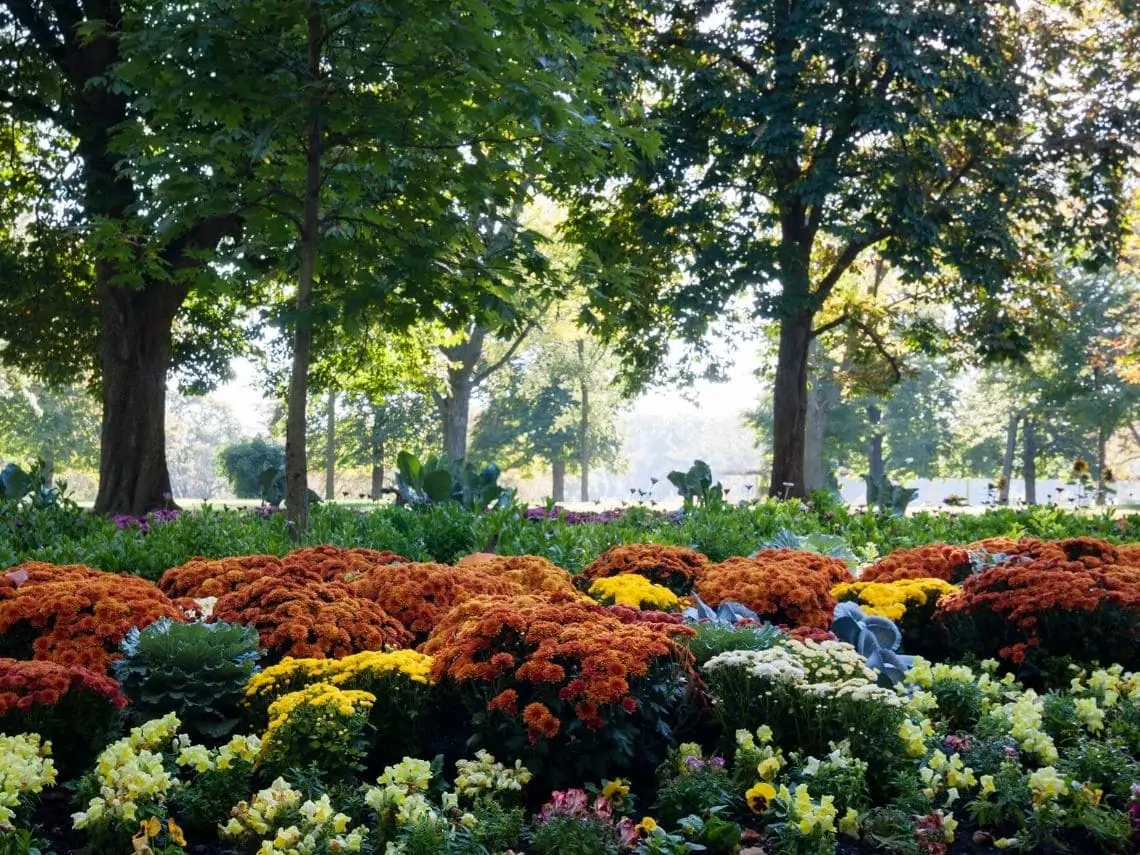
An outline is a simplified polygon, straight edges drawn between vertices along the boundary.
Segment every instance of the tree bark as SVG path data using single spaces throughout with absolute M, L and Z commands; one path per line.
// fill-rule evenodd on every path
M 580 478 L 580 501 L 587 502 L 590 498 L 589 476 L 590 472 L 590 408 L 588 378 L 586 374 L 585 351 L 585 339 L 579 339 L 577 343 L 577 349 L 580 365 L 580 390 L 581 394 L 579 439 L 580 443 L 579 456 Z
M 868 442 L 868 453 L 869 475 L 874 483 L 881 483 L 885 475 L 885 466 L 883 454 L 883 435 L 881 430 L 882 410 L 877 404 L 868 404 L 866 412 L 870 428 Z M 871 506 L 870 485 L 868 486 L 867 506 Z
M 325 462 L 325 496 L 327 501 L 333 501 L 335 497 L 336 447 L 336 391 L 330 388 L 328 392 L 327 405 Z
M 812 491 L 826 489 L 829 469 L 825 460 L 824 449 L 826 434 L 832 408 L 835 402 L 833 393 L 836 389 L 829 378 L 817 377 L 808 390 L 808 406 L 805 431 L 805 456 L 804 469 L 805 489 L 809 495 Z
M 561 502 L 565 500 L 565 488 L 566 460 L 561 454 L 552 461 L 552 492 L 551 497 L 554 502 Z
M 307 161 L 296 300 L 297 317 L 294 335 L 294 349 L 289 391 L 286 433 L 286 474 L 285 495 L 287 511 L 293 537 L 298 538 L 307 530 L 309 518 L 308 473 L 306 442 L 306 422 L 308 379 L 312 341 L 311 311 L 313 303 L 313 287 L 319 242 L 319 207 L 323 129 L 320 113 L 321 95 L 319 88 L 321 50 L 323 41 L 323 27 L 320 4 L 315 0 L 311 0 L 308 17 L 308 76 L 312 90 L 306 152 Z
M 1036 455 L 1037 451 L 1036 436 L 1036 427 L 1034 419 L 1027 417 L 1024 422 L 1023 429 L 1023 475 L 1025 487 L 1025 500 L 1028 505 L 1037 505 L 1036 484 Z
M 384 470 L 383 455 L 384 451 L 383 432 L 383 413 L 381 407 L 374 404 L 372 426 L 370 440 L 371 476 L 371 498 L 375 501 L 381 499 L 383 488 Z
M 1095 505 L 1102 506 L 1106 504 L 1106 484 L 1105 473 L 1107 466 L 1107 444 L 1110 433 L 1103 428 L 1098 430 L 1097 442 L 1096 479 L 1096 486 Z
M 443 431 L 443 454 L 453 460 L 466 459 L 471 397 L 476 385 L 475 369 L 482 355 L 487 331 L 476 325 L 470 325 L 464 341 L 457 345 L 440 349 L 448 361 L 448 387 L 446 395 L 435 394 L 434 398 L 441 420 Z
M 809 310 L 800 310 L 780 321 L 780 335 L 773 401 L 773 464 L 769 495 L 806 498 L 804 469 L 806 416 L 807 412 L 809 354 L 814 313 Z
M 997 501 L 999 505 L 1008 505 L 1015 458 L 1017 429 L 1020 416 L 1015 413 L 1010 416 L 1007 429 L 1006 443 L 1001 482 L 999 486 Z
M 100 301 L 101 337 L 100 359 L 103 414 L 101 435 L 99 488 L 94 507 L 95 513 L 119 513 L 140 516 L 153 509 L 173 506 L 172 488 L 165 452 L 165 420 L 166 380 L 171 360 L 173 319 L 186 294 L 184 289 L 167 283 L 152 283 L 139 290 L 103 288 Z

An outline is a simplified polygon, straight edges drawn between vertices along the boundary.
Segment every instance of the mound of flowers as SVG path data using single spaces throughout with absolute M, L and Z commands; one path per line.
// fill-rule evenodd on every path
M 359 596 L 345 583 L 302 582 L 270 576 L 264 576 L 219 598 L 214 608 L 212 619 L 252 626 L 257 630 L 269 661 L 277 661 L 287 656 L 317 658 L 340 657 L 367 650 L 378 650 L 388 646 L 401 647 L 409 645 L 413 639 L 404 626 L 374 602 Z
M 435 629 L 423 650 L 435 658 L 434 675 L 453 689 L 474 717 L 481 745 L 516 756 L 566 755 L 559 775 L 605 762 L 619 769 L 658 755 L 672 730 L 673 719 L 685 695 L 692 657 L 676 640 L 694 633 L 666 615 L 640 614 L 634 620 L 630 610 L 610 609 L 562 595 L 544 597 L 529 595 L 509 599 L 475 598 L 453 610 Z
M 354 593 L 377 604 L 387 613 L 399 621 L 421 643 L 445 614 L 454 607 L 474 596 L 483 595 L 509 596 L 522 593 L 521 587 L 504 576 L 484 572 L 481 565 L 461 567 L 432 563 L 403 563 L 373 567 L 348 583 Z
M 973 564 L 969 551 L 965 548 L 942 543 L 937 543 L 913 548 L 896 550 L 865 567 L 860 573 L 860 581 L 889 583 L 904 579 L 934 578 L 953 584 L 960 584 L 973 572 Z
M 588 582 L 607 577 L 628 574 L 640 575 L 652 582 L 666 587 L 681 596 L 691 593 L 695 581 L 701 571 L 708 563 L 708 558 L 701 553 L 688 548 L 653 544 L 630 544 L 612 546 L 584 569 L 583 577 Z
M 956 652 L 972 654 L 982 658 L 996 657 L 1018 666 L 1024 662 L 1040 667 L 1048 656 L 1086 663 L 1118 662 L 1126 667 L 1140 666 L 1140 586 L 1134 568 L 1088 567 L 1088 562 L 1101 560 L 1087 555 L 1078 560 L 1068 560 L 1055 556 L 994 567 L 967 579 L 959 593 L 941 599 L 936 617 L 946 628 Z
M 222 596 L 265 576 L 272 576 L 298 582 L 310 581 L 321 582 L 348 580 L 379 566 L 408 561 L 394 552 L 359 548 L 345 549 L 333 546 L 316 546 L 298 549 L 282 557 L 270 555 L 254 555 L 213 559 L 197 558 L 166 571 L 158 581 L 159 588 L 170 597 L 197 599 Z
M 592 582 L 588 593 L 604 605 L 617 605 L 640 609 L 667 611 L 677 610 L 680 601 L 677 595 L 667 587 L 650 582 L 643 576 L 630 574 L 602 578 Z
M 81 667 L 46 662 L 0 659 L 0 734 L 38 734 L 55 746 L 62 772 L 69 774 L 83 769 L 103 746 L 117 723 L 118 711 L 128 703 L 117 682 L 106 675 Z
M 793 564 L 805 570 L 822 575 L 828 580 L 829 586 L 852 581 L 853 575 L 847 564 L 841 559 L 811 551 L 785 548 L 767 548 L 759 551 L 750 556 L 752 560 L 764 565 L 784 565 Z
M 13 596 L 18 588 L 49 582 L 59 582 L 72 580 L 94 578 L 102 575 L 102 571 L 96 570 L 85 565 L 59 565 L 43 562 L 26 562 L 0 573 L 0 598 Z
M 536 594 L 571 593 L 575 591 L 574 578 L 570 573 L 543 557 L 534 555 L 504 556 L 488 553 L 477 553 L 466 557 L 457 562 L 457 567 L 475 567 L 481 571 L 507 579 L 517 585 L 522 592 Z
M 764 552 L 763 559 L 733 558 L 704 568 L 694 590 L 708 605 L 717 606 L 724 602 L 738 602 L 756 612 L 759 617 L 774 624 L 793 627 L 807 627 L 825 630 L 829 628 L 836 600 L 831 594 L 832 574 L 820 568 L 819 556 L 810 553 L 787 550 L 773 550 Z
M 0 600 L 0 654 L 20 659 L 29 658 L 85 667 L 105 673 L 113 659 L 119 657 L 118 646 L 132 626 L 142 628 L 163 617 L 178 621 L 185 620 L 184 613 L 152 583 L 136 577 L 106 573 L 87 576 L 77 573 L 68 578 L 20 586 L 11 596 Z

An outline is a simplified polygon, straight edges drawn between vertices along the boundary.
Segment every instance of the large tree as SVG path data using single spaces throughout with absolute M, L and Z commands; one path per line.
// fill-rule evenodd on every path
M 174 326 L 181 321 L 185 331 L 232 321 L 232 304 L 219 295 L 197 302 L 193 296 L 217 280 L 207 262 L 223 242 L 240 234 L 240 220 L 233 209 L 212 204 L 239 176 L 231 170 L 188 169 L 168 177 L 184 190 L 174 201 L 162 183 L 139 180 L 117 146 L 120 128 L 145 125 L 148 133 L 162 134 L 162 126 L 148 123 L 150 101 L 116 79 L 116 69 L 125 58 L 122 37 L 147 25 L 137 5 L 116 0 L 6 0 L 0 4 L 0 104 L 11 120 L 4 124 L 6 191 L 0 205 L 0 264 L 6 285 L 0 297 L 0 358 L 54 380 L 97 376 L 103 404 L 98 511 L 137 514 L 170 501 L 171 487 L 165 456 L 165 402 L 167 374 L 181 356 L 191 365 L 217 367 L 209 352 L 225 361 L 223 348 L 209 336 L 174 337 Z
M 578 222 L 592 238 L 589 260 L 610 275 L 598 292 L 596 323 L 624 354 L 634 379 L 651 378 L 669 331 L 697 340 L 737 294 L 751 295 L 756 315 L 780 324 L 774 393 L 772 494 L 803 495 L 809 355 L 814 338 L 851 320 L 842 313 L 823 318 L 841 281 L 861 257 L 874 250 L 918 296 L 956 303 L 959 327 L 971 330 L 985 353 L 1007 354 L 1027 346 L 1011 291 L 1029 275 L 1028 245 L 1044 245 L 1061 232 L 1056 198 L 1069 178 L 1075 193 L 1065 211 L 1081 210 L 1084 223 L 1112 224 L 1122 145 L 1099 125 L 1084 127 L 1085 94 L 1067 92 L 1055 99 L 1067 57 L 1048 26 L 1030 30 L 1013 0 L 981 4 L 968 0 L 855 0 L 728 0 L 686 0 L 655 6 L 657 27 L 646 88 L 653 94 L 650 111 L 665 139 L 662 157 L 646 160 L 617 187 L 606 187 L 580 207 Z M 1077 153 L 1081 168 L 1067 171 L 1065 157 Z M 1031 36 L 1040 40 L 1049 50 L 1029 49 Z M 657 333 L 628 335 L 628 327 Z

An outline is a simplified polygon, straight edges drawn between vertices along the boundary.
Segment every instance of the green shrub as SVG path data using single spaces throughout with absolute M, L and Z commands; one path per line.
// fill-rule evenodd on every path
M 283 448 L 269 443 L 260 437 L 229 445 L 221 449 L 218 454 L 218 467 L 229 482 L 236 496 L 245 499 L 253 499 L 262 498 L 264 492 L 263 475 L 270 470 L 283 470 L 285 465 L 285 453 Z
M 245 682 L 258 670 L 259 640 L 256 629 L 224 623 L 178 623 L 162 618 L 141 631 L 136 628 L 129 631 L 120 646 L 123 658 L 113 663 L 114 674 L 131 702 L 130 715 L 139 724 L 170 712 L 176 713 L 189 734 L 204 741 L 219 741 L 232 733 L 241 720 L 240 706 Z

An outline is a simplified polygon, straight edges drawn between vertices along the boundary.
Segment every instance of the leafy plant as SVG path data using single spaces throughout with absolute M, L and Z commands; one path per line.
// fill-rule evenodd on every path
M 491 463 L 481 469 L 464 460 L 450 460 L 446 457 L 432 456 L 422 461 L 408 451 L 401 451 L 397 458 L 396 494 L 398 503 L 416 506 L 456 503 L 469 510 L 482 511 L 492 504 L 509 502 L 512 494 L 497 483 L 501 470 Z
M 696 460 L 686 473 L 676 469 L 668 474 L 667 478 L 677 489 L 678 494 L 683 498 L 686 509 L 698 505 L 704 507 L 720 505 L 724 503 L 724 488 L 718 481 L 714 484 L 711 470 L 708 464 L 701 460 Z
M 868 507 L 875 507 L 884 512 L 893 514 L 904 515 L 907 507 L 917 496 L 919 491 L 914 488 L 909 488 L 891 482 L 888 476 L 884 475 L 878 478 L 868 475 L 863 476 L 867 486 Z
M 787 549 L 813 552 L 843 560 L 853 572 L 861 563 L 843 536 L 815 532 L 804 535 L 798 535 L 787 529 L 784 529 L 762 543 L 761 549 Z
M 913 657 L 901 655 L 897 652 L 903 636 L 893 621 L 879 615 L 868 615 L 852 602 L 841 602 L 835 606 L 832 632 L 841 640 L 850 643 L 867 661 L 868 666 L 879 671 L 879 684 L 889 686 L 900 683 L 913 662 Z
M 258 669 L 257 662 L 260 657 L 258 633 L 253 628 L 226 623 L 180 623 L 161 618 L 143 630 L 131 629 L 119 646 L 124 657 L 113 664 L 114 674 L 132 703 L 131 714 L 138 724 L 174 711 L 187 731 L 204 739 L 217 741 L 232 733 L 241 719 L 240 704 L 245 683 Z

